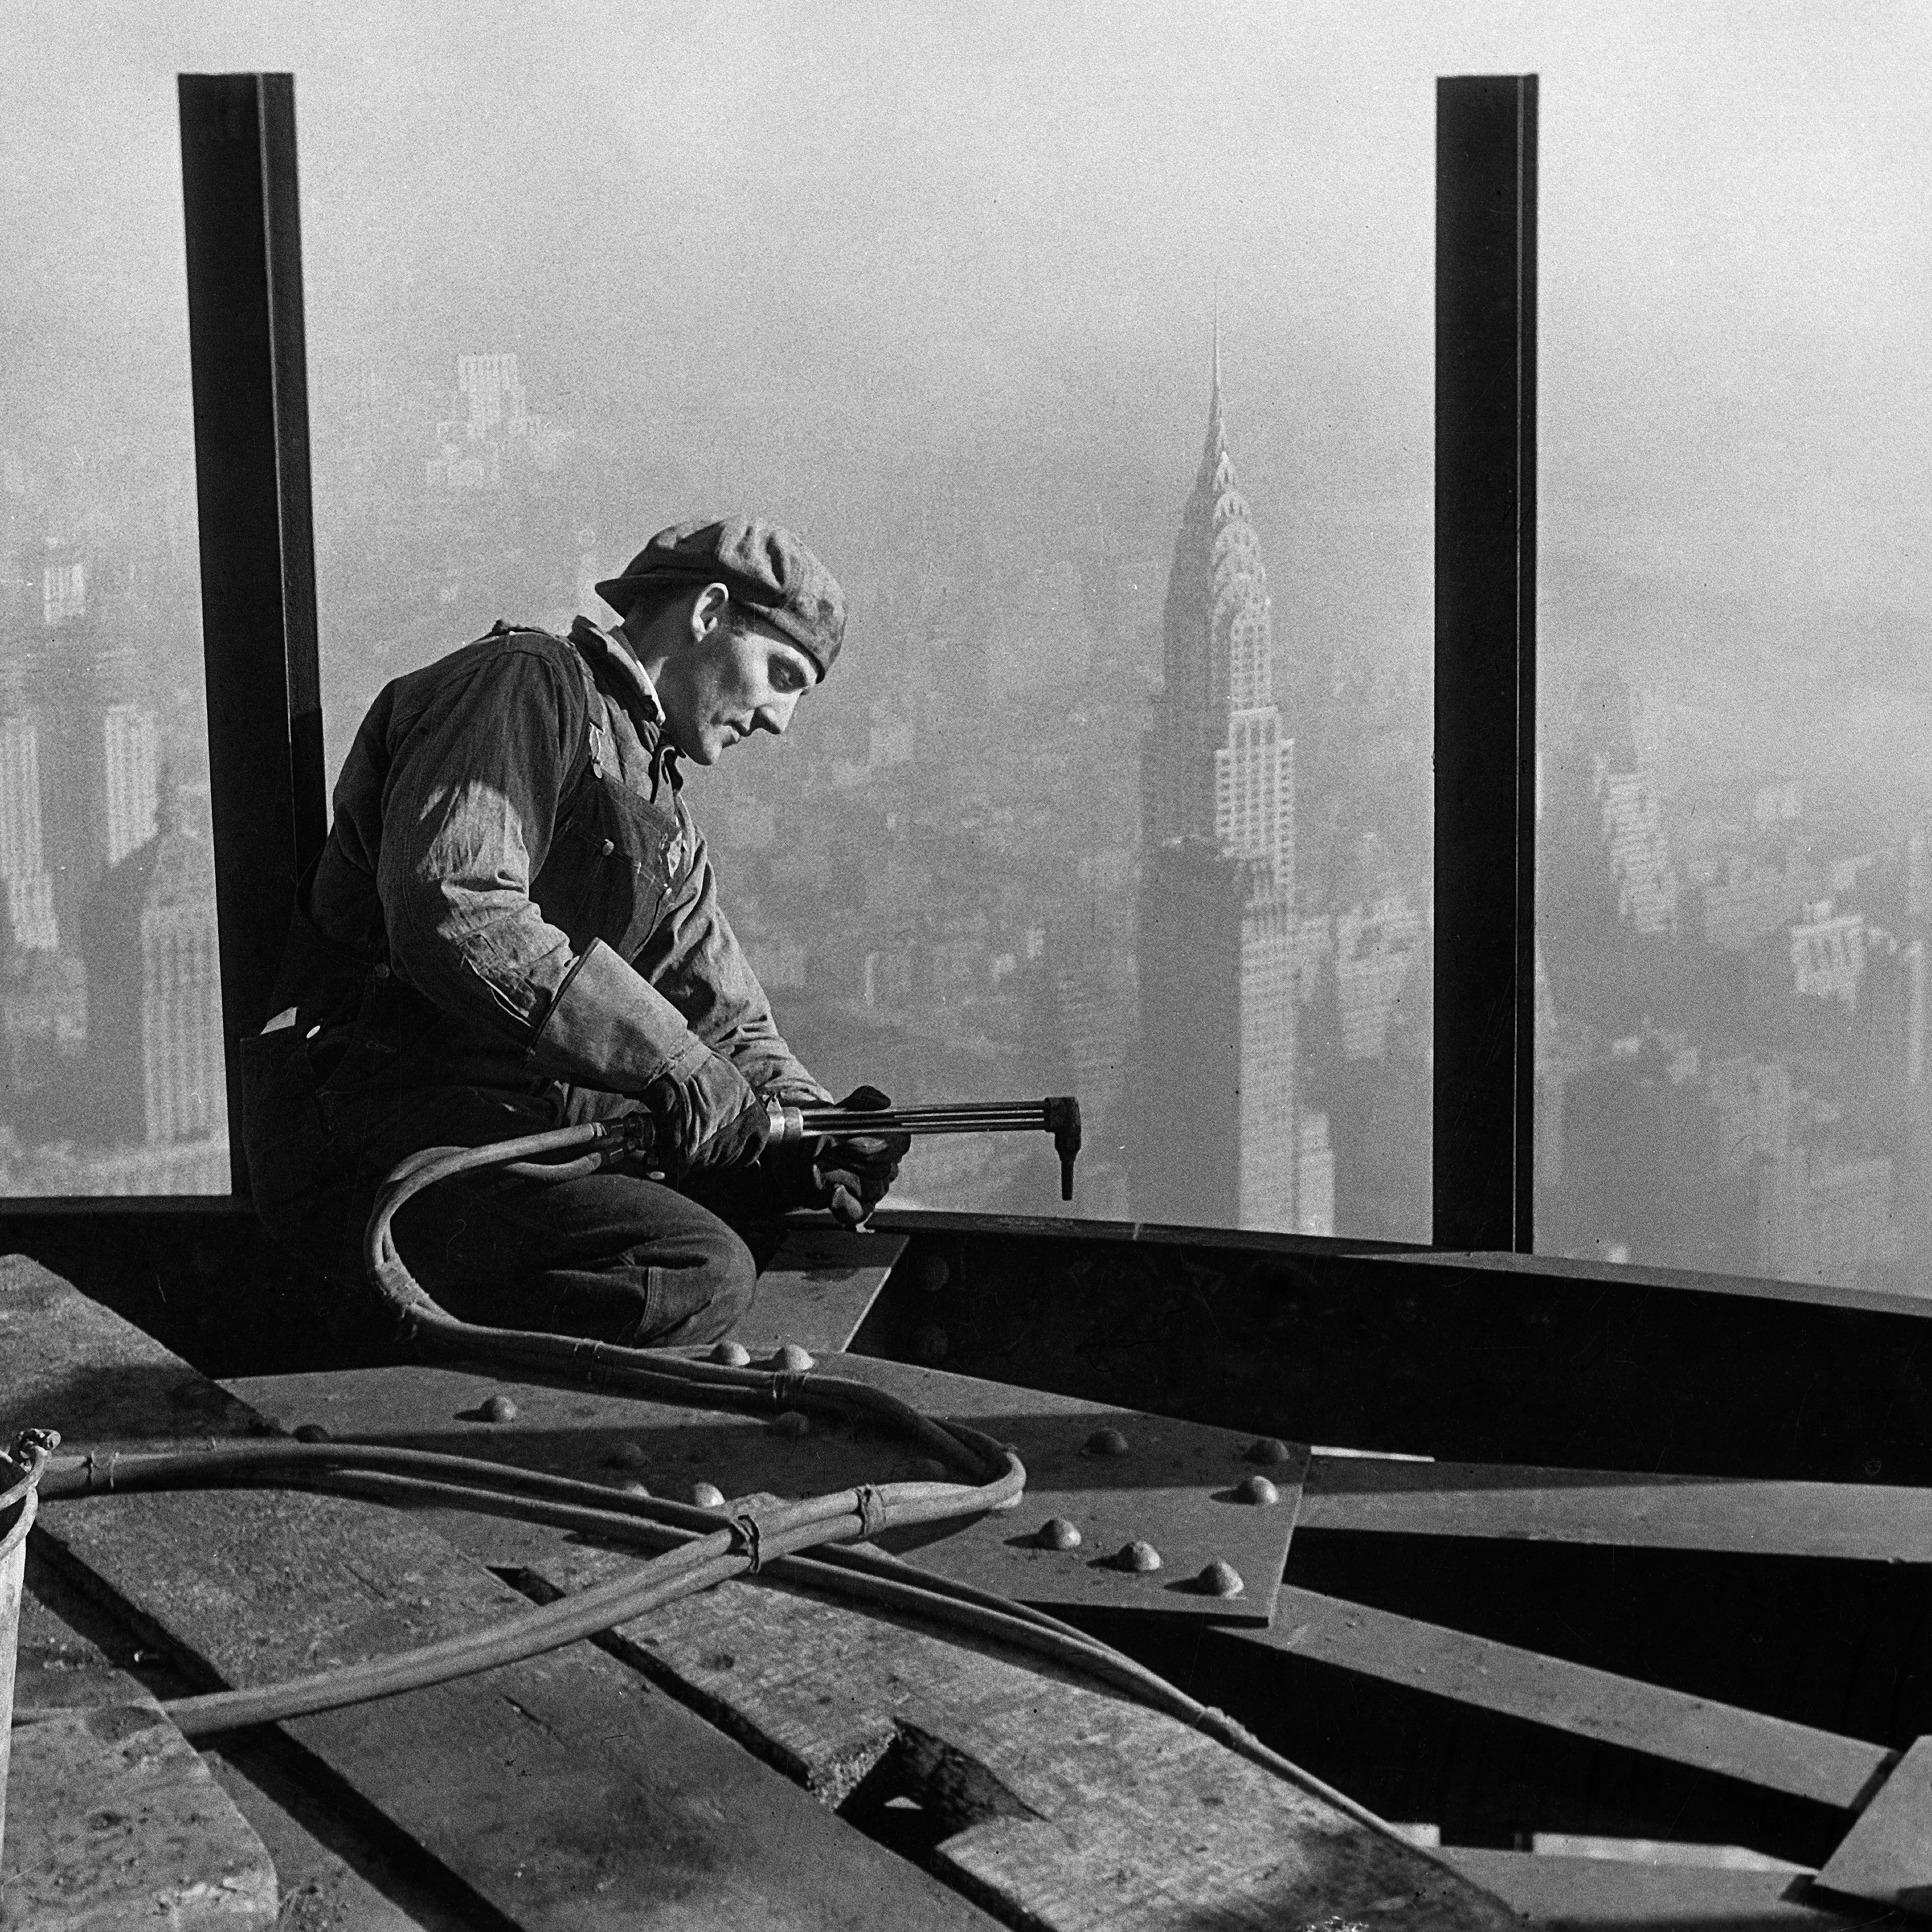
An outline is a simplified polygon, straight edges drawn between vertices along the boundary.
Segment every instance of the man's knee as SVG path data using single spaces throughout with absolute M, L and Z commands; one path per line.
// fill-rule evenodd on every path
M 692 1345 L 716 1341 L 728 1335 L 751 1310 L 756 1292 L 758 1269 L 751 1250 L 735 1232 L 720 1222 L 704 1232 L 694 1266 L 651 1268 L 643 1337 L 648 1343 L 664 1346 Z

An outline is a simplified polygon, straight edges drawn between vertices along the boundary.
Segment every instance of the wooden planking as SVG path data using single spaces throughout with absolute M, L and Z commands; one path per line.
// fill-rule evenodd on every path
M 13 1732 L 4 1868 L 0 1868 L 0 1918 L 39 1932 L 116 1932 L 130 1926 L 161 1923 L 183 1932 L 242 1932 L 276 1924 L 280 1904 L 274 1869 L 267 1852 L 200 1756 L 148 1697 L 16 1726 Z
M 291 1724 L 286 1730 L 446 1869 L 452 1898 L 481 1898 L 518 1927 L 592 1928 L 664 1919 L 696 1928 L 772 1922 L 800 1927 L 982 1926 L 983 1917 L 940 1882 L 872 1843 L 594 1646 L 580 1645 L 484 1676 Z M 282 1492 L 212 1492 L 95 1498 L 48 1505 L 40 1520 L 46 1545 L 116 1600 L 124 1612 L 220 1682 L 262 1682 L 493 1622 L 526 1600 L 406 1517 L 370 1506 Z M 60 1426 L 90 1416 L 86 1389 L 96 1360 L 130 1395 L 144 1427 L 176 1416 L 193 1425 L 219 1414 L 246 1424 L 248 1413 L 158 1346 L 40 1270 L 16 1262 L 0 1270 L 0 1308 L 41 1318 L 11 1322 L 0 1358 L 0 1408 Z
M 311 1832 L 297 1815 L 261 1788 L 262 1753 L 244 1741 L 232 1745 L 248 1762 L 245 1769 L 221 1749 L 202 1751 L 203 1762 L 268 1852 L 282 1900 L 278 1932 L 422 1932 L 421 1924 Z M 62 1588 L 38 1564 L 25 1603 L 20 1634 L 19 1708 L 61 1708 L 142 1701 L 149 1695 L 146 1687 L 114 1664 L 97 1642 L 63 1618 L 39 1594 L 51 1587 L 59 1603 L 76 1611 L 72 1592 Z M 283 1775 L 273 1778 L 278 1790 L 304 1816 L 313 1818 L 317 1808 Z M 396 1882 L 387 1861 L 362 1844 L 356 1847 L 361 1862 L 383 1867 L 386 1880 Z M 332 1820 L 331 1829 L 339 1836 L 341 1822 Z
M 1905 1932 L 1912 1922 L 1895 1912 L 1847 1909 L 1850 1901 L 1824 1897 L 1802 1876 L 1785 1871 L 1739 1870 L 1456 1847 L 1444 1849 L 1443 1858 L 1549 1932 L 1591 1932 L 1626 1928 L 1626 1932 L 1664 1932 L 1664 1928 L 1706 1928 L 1708 1932 Z
M 1895 1754 L 1881 1745 L 1847 1738 L 1285 1584 L 1270 1629 L 1222 1632 L 1216 1640 L 1258 1644 L 1306 1659 L 1787 1794 L 1847 1808 L 1859 1804 L 1881 1779 Z
M 1256 1468 L 1243 1458 L 1250 1438 L 1232 1432 L 867 1357 L 820 1356 L 820 1370 L 890 1390 L 930 1416 L 961 1418 L 1018 1448 L 1029 1472 L 1027 1496 L 1012 1514 L 881 1534 L 880 1544 L 922 1567 L 1048 1607 L 1086 1606 L 1219 1622 L 1263 1624 L 1273 1604 L 1293 1531 L 1305 1450 L 1267 1470 L 1280 1494 L 1275 1505 L 1256 1508 L 1238 1501 L 1234 1485 Z M 700 1479 L 734 1496 L 760 1492 L 798 1497 L 920 1475 L 919 1445 L 820 1417 L 802 1441 L 775 1436 L 756 1417 L 646 1402 L 580 1387 L 555 1387 L 422 1366 L 238 1379 L 228 1386 L 285 1428 L 318 1423 L 339 1438 L 484 1455 L 595 1480 L 635 1475 L 658 1495 L 682 1498 Z M 486 1562 L 512 1561 L 528 1540 L 524 1526 L 499 1517 L 448 1533 Z M 1216 1558 L 1232 1562 L 1246 1585 L 1240 1597 L 1216 1600 L 1193 1587 L 1199 1571 Z M 1108 1560 L 1126 1541 L 1145 1538 L 1162 1555 L 1163 1568 L 1148 1576 L 1122 1574 Z M 1048 1517 L 1072 1520 L 1084 1540 L 1072 1552 L 1042 1551 L 1033 1537 Z M 1088 1436 L 1101 1424 L 1117 1425 L 1129 1445 L 1118 1456 L 1085 1454 Z M 490 1392 L 508 1394 L 519 1412 L 508 1426 L 483 1422 L 479 1403 Z M 619 1471 L 608 1459 L 623 1444 L 637 1445 L 643 1466 Z
M 1006 1923 L 1073 1932 L 1093 1928 L 1234 1928 L 1317 1923 L 1423 1929 L 1505 1926 L 1510 1916 L 1406 1844 L 1379 1834 L 1190 1728 L 1038 1659 L 1022 1658 L 898 1615 L 874 1616 L 769 1582 L 726 1586 L 712 1600 L 685 1600 L 620 1630 L 614 1640 L 644 1669 L 834 1804 L 866 1782 L 895 1784 L 920 1804 L 944 1834 L 931 1859 Z M 620 1573 L 635 1560 L 617 1552 L 559 1547 L 535 1566 L 549 1589 L 570 1592 Z
M 1398 1462 L 1317 1456 L 1312 1458 L 1299 1522 L 1306 1529 L 1556 1542 L 1886 1562 L 1932 1562 L 1932 1490 L 1890 1486 L 1670 1476 L 1468 1463 Z
M 848 1347 L 908 1244 L 904 1236 L 870 1232 L 858 1232 L 830 1224 L 802 1223 L 789 1227 L 774 1258 L 759 1277 L 756 1299 L 732 1336 L 756 1354 L 793 1342 L 815 1353 L 840 1351 Z
M 1909 1748 L 1819 1874 L 1820 1884 L 1838 1892 L 1922 1912 L 1932 1912 L 1932 1738 L 1921 1737 Z

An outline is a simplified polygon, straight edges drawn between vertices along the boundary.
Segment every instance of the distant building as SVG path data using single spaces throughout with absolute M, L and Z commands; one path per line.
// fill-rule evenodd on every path
M 110 706 L 103 719 L 103 775 L 105 789 L 106 863 L 110 868 L 154 836 L 157 828 L 159 754 L 157 721 L 154 712 L 139 705 L 122 704 Z
M 1826 900 L 1805 908 L 1806 917 L 1791 926 L 1790 937 L 1794 990 L 1798 995 L 1838 999 L 1848 1009 L 1855 1009 L 1865 964 L 1867 933 L 1864 915 L 1856 911 L 1834 914 L 1832 902 Z
M 34 724 L 34 751 L 44 806 L 40 830 L 56 926 L 66 932 L 100 876 L 154 831 L 158 751 L 155 715 L 138 701 L 138 643 L 122 602 L 100 596 L 104 574 L 65 547 L 55 546 L 42 563 L 41 623 L 22 670 L 24 709 Z
M 225 1136 L 227 1122 L 212 850 L 206 837 L 176 824 L 151 838 L 109 872 L 87 902 L 80 939 L 88 971 L 88 1068 L 98 1141 L 116 1147 L 208 1140 Z
M 45 863 L 38 728 L 32 718 L 16 716 L 0 721 L 0 885 L 4 890 L 5 940 L 18 952 L 51 952 L 59 944 L 51 879 Z
M 436 424 L 435 453 L 425 464 L 425 481 L 431 493 L 499 492 L 514 482 L 550 476 L 557 469 L 559 439 L 548 417 L 529 410 L 517 355 L 506 352 L 457 358 L 457 392 L 465 413 Z
M 1672 863 L 1656 784 L 1648 770 L 1627 772 L 1602 772 L 1599 778 L 1604 839 L 1618 886 L 1618 914 L 1641 934 L 1672 934 L 1677 928 L 1679 888 L 1676 870 Z
M 1258 541 L 1228 452 L 1217 341 L 1206 442 L 1196 482 L 1184 510 L 1169 578 L 1163 638 L 1164 680 L 1143 753 L 1142 854 L 1138 945 L 1140 998 L 1136 1142 L 1131 1163 L 1134 1213 L 1145 1220 L 1294 1231 L 1299 1226 L 1298 1180 L 1304 1152 L 1298 1117 L 1297 1002 L 1299 927 L 1294 904 L 1294 752 L 1273 696 L 1271 611 Z

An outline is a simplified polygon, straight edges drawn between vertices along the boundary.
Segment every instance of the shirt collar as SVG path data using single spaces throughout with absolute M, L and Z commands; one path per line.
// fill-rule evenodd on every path
M 572 640 L 608 664 L 626 685 L 628 695 L 634 698 L 650 723 L 662 725 L 664 718 L 664 709 L 653 682 L 620 631 L 607 630 L 582 615 L 575 617 L 570 634 Z
M 591 658 L 605 664 L 625 688 L 621 694 L 633 718 L 652 728 L 649 735 L 650 795 L 654 800 L 667 777 L 674 794 L 681 788 L 683 777 L 677 766 L 678 751 L 661 728 L 666 714 L 653 682 L 620 631 L 607 630 L 580 614 L 575 618 L 570 634 L 571 641 Z

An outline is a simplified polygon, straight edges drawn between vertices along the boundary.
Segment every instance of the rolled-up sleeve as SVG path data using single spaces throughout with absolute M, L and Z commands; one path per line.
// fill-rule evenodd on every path
M 683 1012 L 694 1032 L 710 1048 L 730 1060 L 752 1086 L 790 1100 L 827 1102 L 833 1097 L 808 1072 L 779 1033 L 769 1000 L 718 901 L 715 876 L 704 841 L 692 827 L 696 854 L 644 950 L 633 962 Z
M 541 650 L 508 650 L 482 660 L 466 680 L 446 689 L 393 748 L 384 797 L 377 883 L 392 967 L 410 986 L 460 1019 L 512 1036 L 529 1051 L 536 1069 L 583 1084 L 635 1093 L 666 1072 L 681 1075 L 702 1060 L 707 1050 L 670 1000 L 610 950 L 594 940 L 580 952 L 530 898 L 530 883 L 548 856 L 560 799 L 587 724 L 586 701 L 563 667 Z

